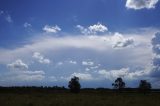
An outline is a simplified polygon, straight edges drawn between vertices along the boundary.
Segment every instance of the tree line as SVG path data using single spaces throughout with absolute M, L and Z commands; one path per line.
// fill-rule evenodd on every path
M 71 92 L 74 93 L 79 93 L 81 88 L 80 82 L 79 81 L 79 77 L 74 76 L 69 82 L 68 87 L 69 87 Z M 148 82 L 145 80 L 140 80 L 139 84 L 138 89 L 140 92 L 146 93 L 150 91 L 152 87 L 150 82 Z M 113 88 L 117 90 L 119 92 L 123 90 L 127 90 L 125 88 L 125 83 L 121 77 L 117 78 L 114 82 L 115 83 L 112 83 Z
M 14 86 L 10 87 L 1 87 L 0 85 L 0 92 L 4 92 L 3 93 L 10 91 L 13 91 L 17 93 L 18 92 L 23 92 L 21 93 L 26 92 L 63 92 L 67 90 L 68 90 L 72 93 L 78 93 L 82 90 L 83 91 L 89 91 L 93 90 L 102 91 L 114 91 L 118 92 L 131 91 L 138 91 L 143 93 L 147 93 L 151 91 L 152 86 L 151 87 L 151 83 L 146 80 L 140 80 L 138 88 L 126 88 L 126 85 L 122 78 L 120 77 L 116 79 L 115 80 L 112 84 L 113 88 L 114 89 L 104 88 L 81 88 L 81 85 L 79 81 L 80 80 L 79 77 L 73 76 L 75 77 L 72 77 L 68 83 L 68 88 L 70 89 L 68 89 L 63 86 L 62 87 L 56 86 L 50 87 L 52 86 L 39 86 L 41 87 L 35 86 L 23 86 L 19 87 L 15 86 L 14 88 Z M 160 89 L 156 90 L 155 88 L 154 90 L 156 92 L 160 92 Z M 152 90 L 153 92 L 153 88 Z

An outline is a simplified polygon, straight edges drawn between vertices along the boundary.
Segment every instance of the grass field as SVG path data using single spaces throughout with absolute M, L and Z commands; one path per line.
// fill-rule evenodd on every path
M 67 92 L 63 92 L 47 93 L 33 92 L 31 93 L 0 93 L 0 106 L 160 106 L 160 94 L 158 93 L 143 94 L 135 93 L 117 93 L 119 94 L 112 92 L 81 92 L 78 94 L 74 94 Z

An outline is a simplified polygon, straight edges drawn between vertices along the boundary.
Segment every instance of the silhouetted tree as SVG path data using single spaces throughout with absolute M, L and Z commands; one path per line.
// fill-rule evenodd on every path
M 81 86 L 79 82 L 79 78 L 75 76 L 72 78 L 71 79 L 69 82 L 68 88 L 69 87 L 71 92 L 76 93 L 78 93 L 80 90 Z
M 139 91 L 145 93 L 149 92 L 151 89 L 152 88 L 150 82 L 148 82 L 145 80 L 141 80 L 139 84 Z
M 114 83 L 112 83 L 112 86 L 116 89 L 120 90 L 124 88 L 125 88 L 125 83 L 122 78 L 121 79 L 120 77 L 116 79 Z

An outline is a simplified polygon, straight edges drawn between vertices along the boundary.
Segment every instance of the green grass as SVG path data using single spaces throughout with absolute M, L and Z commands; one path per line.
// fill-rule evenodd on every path
M 73 94 L 68 92 L 52 93 L 41 93 L 35 92 L 33 93 L 20 93 L 22 94 L 14 93 L 0 93 L 0 106 L 160 106 L 160 94 L 152 93 L 144 95 L 145 94 L 131 93 L 121 93 L 117 94 L 112 92 L 82 92 L 78 94 Z

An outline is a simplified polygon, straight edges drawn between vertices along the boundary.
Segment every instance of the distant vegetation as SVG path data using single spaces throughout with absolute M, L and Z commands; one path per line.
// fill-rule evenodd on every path
M 140 92 L 144 93 L 151 92 L 159 92 L 160 90 L 160 89 L 150 89 L 152 88 L 151 83 L 146 81 L 147 80 L 140 80 L 139 85 L 137 88 L 131 88 L 127 87 L 127 88 L 125 87 L 126 85 L 122 78 L 120 78 L 120 77 L 115 80 L 113 84 L 112 82 L 113 89 L 105 88 L 81 88 L 80 81 L 79 83 L 79 78 L 75 76 L 72 78 L 71 79 L 68 84 L 68 88 L 65 88 L 63 85 L 62 87 L 56 86 L 51 86 L 53 87 L 49 86 L 21 86 L 4 87 L 0 86 L 0 93 L 11 92 L 9 91 L 14 92 L 62 92 L 66 91 L 68 92 L 70 91 L 72 93 L 79 93 L 81 91 L 94 91 L 92 90 L 99 91 L 108 91 L 112 92 L 116 91 L 129 92 Z
M 125 83 L 122 78 L 117 78 L 112 85 L 114 89 L 104 88 L 81 88 L 80 81 L 79 83 L 79 78 L 75 76 L 75 77 L 71 78 L 71 79 L 68 84 L 68 88 L 55 86 L 51 87 L 45 86 L 36 87 L 38 86 L 33 86 L 27 87 L 29 86 L 13 87 L 0 87 L 0 106 L 159 106 L 160 102 L 159 97 L 160 99 L 160 89 L 151 89 L 151 84 L 145 80 L 141 80 L 138 87 L 136 88 L 127 88 L 125 87 Z

